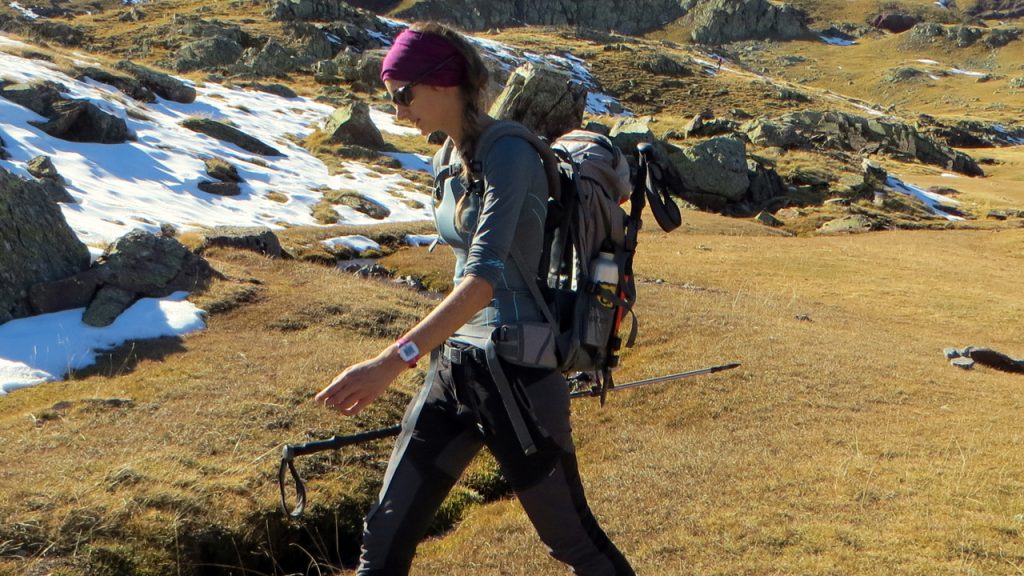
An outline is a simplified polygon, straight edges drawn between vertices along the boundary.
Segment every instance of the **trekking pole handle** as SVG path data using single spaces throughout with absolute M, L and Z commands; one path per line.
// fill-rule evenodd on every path
M 378 429 L 345 436 L 335 436 L 329 439 L 298 444 L 287 444 L 282 449 L 282 457 L 278 473 L 280 496 L 282 509 L 292 518 L 299 518 L 303 514 L 306 502 L 305 484 L 294 465 L 294 458 L 323 451 L 337 449 L 347 446 L 396 435 L 402 430 L 400 424 L 386 428 Z M 287 477 L 289 471 L 295 485 L 296 503 L 294 507 L 289 510 L 286 491 Z

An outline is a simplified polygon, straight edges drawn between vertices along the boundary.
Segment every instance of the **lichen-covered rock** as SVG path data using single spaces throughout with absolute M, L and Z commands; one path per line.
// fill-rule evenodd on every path
M 670 153 L 670 159 L 687 189 L 695 192 L 720 196 L 729 201 L 740 200 L 746 193 L 750 184 L 747 167 L 745 143 L 738 138 L 718 137 L 700 143 L 690 148 L 677 148 Z
M 130 74 L 160 97 L 170 100 L 186 104 L 194 102 L 196 97 L 196 92 L 195 88 L 178 79 L 171 76 L 134 63 L 129 60 L 121 60 L 115 64 L 115 68 Z
M 140 296 L 153 297 L 164 297 L 178 290 L 193 290 L 205 286 L 214 274 L 206 261 L 190 251 L 174 238 L 153 234 L 137 229 L 116 240 L 96 263 L 102 286 L 113 286 Z
M 0 323 L 32 314 L 28 299 L 28 289 L 35 284 L 72 276 L 88 268 L 90 260 L 88 249 L 68 225 L 59 206 L 50 200 L 38 184 L 21 179 L 0 168 Z
M 1018 40 L 1024 32 L 1021 28 L 997 28 L 989 31 L 984 37 L 982 41 L 988 48 L 1000 48 L 1007 45 L 1012 42 Z
M 353 101 L 336 108 L 326 122 L 324 132 L 329 135 L 329 142 L 345 144 L 352 144 L 374 149 L 381 149 L 385 143 L 381 133 L 371 120 L 369 106 L 363 101 Z
M 246 51 L 244 59 L 245 64 L 253 74 L 263 77 L 274 76 L 282 76 L 296 69 L 296 55 L 292 50 L 283 46 L 274 39 L 269 39 L 260 50 L 252 49 Z
M 587 90 L 577 83 L 573 83 L 568 75 L 544 66 L 527 63 L 515 70 L 509 78 L 505 88 L 491 107 L 490 113 L 493 117 L 521 122 L 537 134 L 553 140 L 581 125 L 586 103 Z
M 281 156 L 281 152 L 257 139 L 233 127 L 218 121 L 207 118 L 190 118 L 179 123 L 184 127 L 190 130 L 204 134 L 214 138 L 234 144 L 244 150 L 266 156 Z
M 233 39 L 221 36 L 215 36 L 208 38 L 203 38 L 184 45 L 178 51 L 172 63 L 173 69 L 179 72 L 186 72 L 196 70 L 206 70 L 224 68 L 237 63 L 243 54 L 243 46 Z
M 809 37 L 811 33 L 805 23 L 806 17 L 798 10 L 786 4 L 776 5 L 766 0 L 710 0 L 697 5 L 694 11 L 694 26 L 690 37 L 697 43 L 713 45 L 743 40 L 764 39 L 789 40 Z
M 118 316 L 133 304 L 137 298 L 134 292 L 109 285 L 105 285 L 98 290 L 87 307 L 82 319 L 85 324 L 95 327 L 103 327 L 108 326 L 114 322 Z
M 972 16 L 987 20 L 999 20 L 1019 18 L 1024 18 L 1024 0 L 977 0 L 972 7 L 967 8 L 966 13 Z

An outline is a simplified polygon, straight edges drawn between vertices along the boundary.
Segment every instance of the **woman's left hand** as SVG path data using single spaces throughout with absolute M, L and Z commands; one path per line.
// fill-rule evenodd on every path
M 403 363 L 385 355 L 350 366 L 335 377 L 333 381 L 313 398 L 328 407 L 336 409 L 344 415 L 352 416 L 357 414 L 381 395 L 391 383 L 407 366 Z

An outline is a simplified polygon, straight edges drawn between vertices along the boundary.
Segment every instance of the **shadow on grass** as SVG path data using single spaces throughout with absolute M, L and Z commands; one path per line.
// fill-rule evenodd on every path
M 160 361 L 174 354 L 182 353 L 187 350 L 181 338 L 171 336 L 142 340 L 130 340 L 113 349 L 98 353 L 96 362 L 90 366 L 82 369 L 74 370 L 68 374 L 68 380 L 82 379 L 94 376 L 117 377 L 134 371 L 141 362 L 148 360 Z

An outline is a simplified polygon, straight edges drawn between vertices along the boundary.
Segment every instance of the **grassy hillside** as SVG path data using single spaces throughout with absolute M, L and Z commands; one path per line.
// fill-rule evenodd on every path
M 1024 358 L 1024 224 L 1021 219 L 987 220 L 989 209 L 1024 208 L 1024 146 L 968 151 L 986 162 L 984 178 L 951 178 L 940 168 L 876 157 L 891 172 L 921 187 L 953 187 L 970 220 L 933 230 L 900 230 L 837 236 L 814 235 L 812 223 L 836 216 L 836 207 L 812 205 L 783 230 L 685 209 L 683 227 L 670 235 L 659 232 L 649 216 L 637 260 L 640 343 L 624 355 L 619 382 L 734 361 L 743 367 L 721 374 L 612 395 L 606 408 L 586 399 L 573 404 L 580 463 L 592 506 L 611 536 L 645 576 L 696 574 L 1016 574 L 1024 570 L 1024 441 L 1018 421 L 1024 402 L 1024 376 L 980 367 L 968 372 L 948 365 L 941 349 L 976 344 Z M 0 574 L 50 575 L 305 574 L 350 573 L 363 514 L 378 488 L 390 446 L 379 442 L 298 459 L 299 470 L 308 481 L 310 506 L 303 521 L 289 521 L 277 510 L 277 466 L 282 445 L 394 424 L 425 374 L 411 370 L 373 407 L 355 419 L 340 418 L 311 403 L 311 397 L 345 366 L 375 353 L 423 316 L 440 296 L 298 260 L 270 260 L 245 252 L 217 248 L 205 256 L 228 277 L 191 299 L 210 312 L 208 330 L 185 338 L 129 343 L 64 382 L 41 385 L 0 399 Z M 1024 75 L 1024 40 L 996 50 L 909 43 L 907 36 L 870 35 L 845 48 L 812 41 L 740 43 L 719 50 L 729 58 L 719 75 L 703 74 L 692 59 L 709 57 L 704 49 L 685 44 L 685 21 L 643 39 L 532 27 L 483 35 L 535 51 L 569 51 L 586 59 L 601 85 L 638 113 L 653 115 L 656 135 L 680 128 L 704 108 L 724 117 L 739 108 L 752 115 L 877 106 L 908 122 L 923 114 L 1021 124 L 1024 91 L 1008 89 L 1007 79 Z M 537 576 L 564 572 L 545 552 L 488 458 L 482 457 L 448 502 L 431 538 L 422 545 L 413 574 Z M 140 37 L 201 6 L 189 0 L 143 4 L 147 20 L 122 23 L 115 5 L 73 19 L 98 38 L 99 58 L 128 55 Z M 406 246 L 381 262 L 442 292 L 450 287 L 451 254 Z M 860 162 L 819 153 L 753 149 L 787 174 L 803 169 L 846 174 Z M 887 83 L 885 72 L 921 59 L 993 75 L 988 82 L 954 74 L 912 85 Z M 819 22 L 860 22 L 892 1 L 796 1 Z M 202 5 L 202 16 L 238 23 L 251 32 L 281 34 L 248 3 L 216 2 Z M 668 78 L 636 73 L 638 59 L 653 53 L 671 55 L 694 69 L 692 76 Z M 293 229 L 280 233 L 286 246 L 303 246 L 343 229 Z M 279 79 L 310 98 L 330 91 L 301 72 Z M 809 95 L 803 103 L 765 97 L 766 79 Z M 361 233 L 394 237 L 424 226 L 360 229 Z M 155 41 L 143 61 L 152 64 L 172 50 Z M 424 143 L 390 139 L 399 150 L 431 151 Z M 901 2 L 912 12 L 933 10 L 928 0 Z M 381 106 L 381 94 L 360 96 Z

